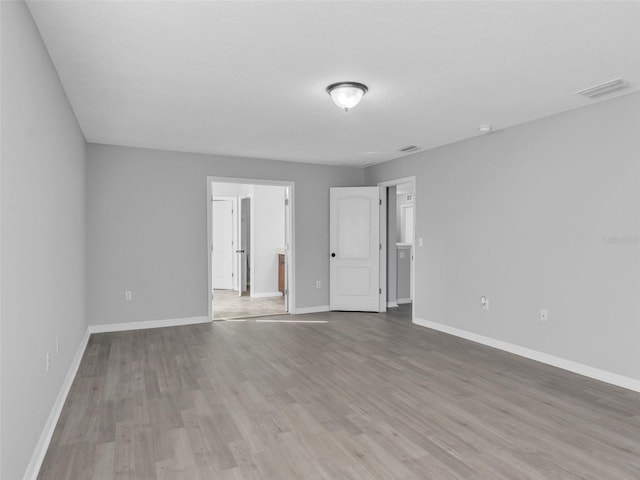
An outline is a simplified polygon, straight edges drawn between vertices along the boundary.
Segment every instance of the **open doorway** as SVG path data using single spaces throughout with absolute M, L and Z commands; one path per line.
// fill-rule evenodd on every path
M 210 315 L 213 320 L 230 320 L 257 316 L 286 314 L 292 310 L 292 264 L 293 258 L 292 225 L 292 195 L 293 185 L 287 182 L 271 182 L 256 180 L 232 179 L 209 177 L 208 182 L 209 195 L 208 218 L 209 257 Z
M 388 308 L 397 308 L 410 311 L 412 317 L 415 310 L 414 286 L 415 282 L 415 220 L 416 190 L 414 176 L 380 183 L 379 186 L 387 188 L 387 225 L 386 248 L 386 291 Z

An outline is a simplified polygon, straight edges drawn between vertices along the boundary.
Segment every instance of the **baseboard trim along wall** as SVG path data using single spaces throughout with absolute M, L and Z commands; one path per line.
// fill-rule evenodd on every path
M 411 299 L 409 298 L 398 298 L 397 301 L 398 304 L 404 304 L 411 303 Z
M 172 319 L 155 320 L 134 322 L 94 325 L 90 325 L 88 328 L 89 333 L 101 333 L 145 329 L 168 327 L 212 322 L 207 316 L 200 316 L 198 317 L 191 317 Z
M 502 341 L 464 330 L 415 317 L 413 323 L 485 345 L 530 359 L 588 377 L 597 380 L 625 388 L 633 391 L 640 392 L 640 380 L 624 376 L 586 365 L 517 345 Z
M 97 325 L 89 326 L 79 345 L 49 416 L 38 441 L 24 475 L 23 480 L 36 480 L 38 475 L 65 402 L 80 365 L 90 337 L 91 333 L 100 333 L 144 329 L 196 324 L 211 322 L 205 315 L 201 317 L 193 317 L 125 323 Z
M 255 298 L 259 298 L 278 297 L 282 297 L 284 293 L 277 291 L 279 292 L 273 292 L 255 293 L 251 293 L 250 297 Z
M 25 480 L 36 480 L 38 475 L 55 429 L 65 402 L 80 365 L 83 356 L 87 346 L 90 335 L 88 329 L 80 342 L 80 343 L 60 389 L 57 397 L 33 453 L 23 478 Z
M 297 307 L 295 310 L 295 314 L 303 314 L 316 313 L 325 312 L 329 311 L 329 305 L 322 305 L 324 306 L 304 307 Z
M 387 302 L 387 307 L 390 308 L 394 308 L 399 306 L 398 302 L 396 301 L 392 301 L 394 302 Z

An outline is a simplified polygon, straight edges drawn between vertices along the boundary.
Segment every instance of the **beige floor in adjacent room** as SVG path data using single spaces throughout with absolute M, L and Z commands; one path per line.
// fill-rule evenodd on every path
M 250 296 L 250 290 L 247 290 L 241 297 L 235 290 L 214 290 L 213 311 L 213 316 L 214 320 L 224 320 L 269 315 L 285 314 L 286 310 L 283 296 L 277 297 L 254 298 Z
M 335 312 L 287 317 L 328 323 L 264 323 L 259 319 L 242 322 L 218 322 L 189 326 L 93 334 L 60 418 L 40 474 L 40 480 L 93 479 L 285 480 L 317 479 L 542 480 L 559 479 L 630 480 L 640 478 L 640 394 L 411 324 L 409 307 L 403 307 L 384 314 Z

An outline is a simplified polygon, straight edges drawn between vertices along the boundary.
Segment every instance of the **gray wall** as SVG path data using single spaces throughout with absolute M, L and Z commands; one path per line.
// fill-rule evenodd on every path
M 1 317 L 2 454 L 0 476 L 6 480 L 22 478 L 87 326 L 85 312 L 85 215 L 84 166 L 85 142 L 38 32 L 24 2 L 1 3 L 1 120 L 2 124 L 1 161 L 1 214 L 2 222 L 1 245 Z M 46 351 L 53 353 L 51 369 L 46 372 Z M 60 336 L 60 354 L 55 354 L 55 336 Z
M 640 94 L 633 94 L 365 169 L 367 183 L 417 175 L 416 238 L 424 238 L 424 247 L 416 246 L 416 317 L 498 339 L 640 380 L 640 134 Z M 478 303 L 482 294 L 490 297 L 490 311 L 484 312 Z M 540 322 L 539 309 L 546 308 L 551 313 L 548 322 Z
M 411 254 L 413 246 L 402 246 L 397 248 L 396 254 L 397 258 L 397 287 L 396 296 L 399 301 L 406 304 L 411 298 Z
M 358 169 L 163 151 L 88 144 L 88 312 L 90 325 L 201 316 L 207 316 L 207 283 L 206 176 L 238 177 L 290 181 L 295 181 L 296 298 L 298 308 L 328 305 L 329 191 L 330 186 L 363 185 L 364 169 Z M 133 301 L 124 302 L 124 290 L 133 291 Z M 323 288 L 315 289 L 315 280 L 321 280 Z

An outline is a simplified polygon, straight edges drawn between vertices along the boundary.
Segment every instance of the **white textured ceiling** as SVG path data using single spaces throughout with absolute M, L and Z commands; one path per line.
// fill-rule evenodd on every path
M 477 135 L 477 125 L 488 123 L 499 129 L 593 103 L 572 92 L 619 76 L 640 87 L 640 2 L 450 2 L 180 1 L 27 1 L 86 137 L 90 142 L 318 163 L 364 165 L 399 157 L 398 149 L 410 144 L 431 148 Z M 370 88 L 360 105 L 347 113 L 338 109 L 325 92 L 327 84 L 344 80 L 364 82 Z

